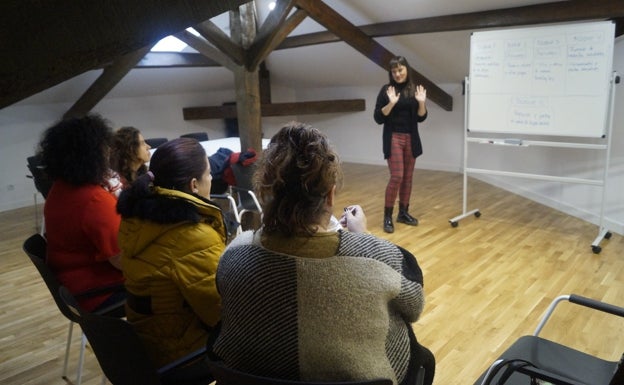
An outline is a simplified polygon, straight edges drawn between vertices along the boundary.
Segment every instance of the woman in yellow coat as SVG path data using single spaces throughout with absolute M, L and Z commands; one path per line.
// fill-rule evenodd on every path
M 122 253 L 122 269 L 128 294 L 126 309 L 127 318 L 134 326 L 156 365 L 162 366 L 204 347 L 209 333 L 219 320 L 221 303 L 215 284 L 215 275 L 219 258 L 225 247 L 226 231 L 221 210 L 209 200 L 211 183 L 210 168 L 204 149 L 195 139 L 179 138 L 161 145 L 151 158 L 149 172 L 139 178 L 120 196 L 117 208 L 122 217 L 119 235 L 119 242 Z M 189 368 L 193 376 L 209 375 L 201 359 Z

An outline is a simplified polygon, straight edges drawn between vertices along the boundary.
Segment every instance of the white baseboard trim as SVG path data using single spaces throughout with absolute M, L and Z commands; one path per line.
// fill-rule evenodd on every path
M 547 196 L 531 191 L 522 188 L 517 185 L 509 183 L 497 177 L 480 174 L 469 175 L 474 178 L 516 194 L 539 203 L 588 222 L 594 224 L 598 227 L 596 236 L 598 236 L 600 223 L 600 215 L 586 210 L 582 210 L 578 208 L 550 198 Z M 609 231 L 620 235 L 624 235 L 624 223 L 619 222 L 605 216 L 603 226 Z

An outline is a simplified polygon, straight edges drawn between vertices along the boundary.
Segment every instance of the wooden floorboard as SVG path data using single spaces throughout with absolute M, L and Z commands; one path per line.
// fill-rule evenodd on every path
M 413 325 L 419 341 L 433 351 L 437 359 L 436 385 L 472 384 L 493 360 L 518 337 L 533 332 L 550 301 L 561 294 L 574 293 L 624 306 L 624 238 L 617 234 L 602 243 L 601 254 L 592 253 L 590 245 L 598 234 L 597 226 L 471 178 L 468 182 L 468 209 L 480 208 L 481 218 L 469 217 L 461 220 L 457 228 L 450 227 L 449 220 L 462 212 L 462 174 L 448 172 L 416 170 L 410 211 L 421 221 L 417 228 L 396 223 L 395 234 L 384 234 L 381 228 L 384 190 L 388 175 L 385 166 L 345 164 L 344 185 L 337 195 L 336 215 L 346 205 L 360 203 L 367 214 L 370 231 L 405 247 L 416 255 L 425 277 L 426 306 L 421 319 Z M 0 289 L 0 384 L 64 384 L 61 374 L 68 322 L 61 316 L 37 272 L 20 248 L 23 240 L 35 231 L 34 207 L 0 213 Z M 543 336 L 601 357 L 616 360 L 624 350 L 624 321 L 563 302 L 543 332 Z M 83 385 L 99 384 L 102 376 L 97 362 L 89 350 L 86 357 Z M 73 378 L 80 330 L 75 328 L 71 369 Z

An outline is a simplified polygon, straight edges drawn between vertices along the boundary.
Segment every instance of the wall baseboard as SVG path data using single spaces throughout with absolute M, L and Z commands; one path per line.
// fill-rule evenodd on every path
M 599 215 L 561 202 L 550 198 L 547 196 L 523 189 L 517 185 L 509 183 L 499 178 L 492 176 L 479 174 L 477 175 L 471 175 L 471 177 L 513 193 L 575 217 L 596 225 L 598 226 L 596 236 L 598 236 L 600 229 L 600 217 Z M 619 222 L 605 216 L 603 226 L 611 232 L 616 233 L 620 235 L 624 235 L 624 223 Z

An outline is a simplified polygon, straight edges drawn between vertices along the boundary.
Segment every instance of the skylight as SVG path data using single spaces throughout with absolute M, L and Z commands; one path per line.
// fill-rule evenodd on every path
M 162 39 L 152 47 L 151 52 L 181 52 L 187 49 L 188 45 L 175 37 L 170 35 Z M 199 37 L 199 33 L 195 29 L 191 28 L 187 28 L 186 32 L 187 31 Z

